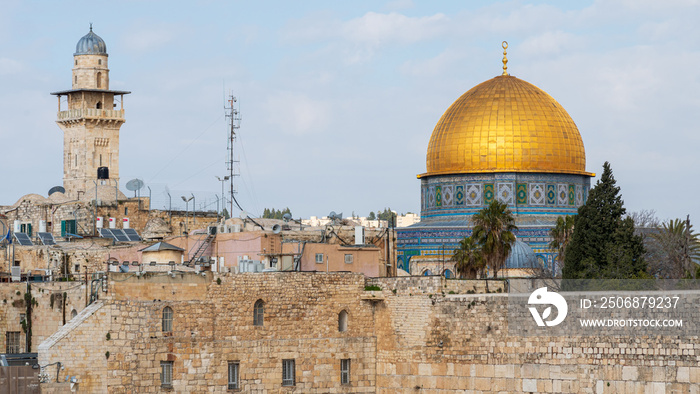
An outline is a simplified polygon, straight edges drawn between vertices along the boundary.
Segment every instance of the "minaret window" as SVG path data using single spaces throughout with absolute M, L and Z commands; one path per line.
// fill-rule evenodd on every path
M 75 63 L 76 67 L 78 65 L 78 61 L 76 58 Z
M 98 65 L 102 65 L 102 60 L 100 59 L 98 59 Z
M 96 78 L 96 82 L 97 88 L 101 88 L 101 72 L 98 72 Z
M 96 105 L 96 109 L 101 109 L 102 107 L 102 103 L 98 101 Z
M 78 82 L 78 78 L 76 74 L 75 79 L 75 84 L 79 83 Z

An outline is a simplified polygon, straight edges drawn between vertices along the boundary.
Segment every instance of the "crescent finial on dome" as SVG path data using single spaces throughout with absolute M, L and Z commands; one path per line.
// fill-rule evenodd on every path
M 507 76 L 509 75 L 507 71 L 507 63 L 508 61 L 506 55 L 507 55 L 507 51 L 508 45 L 507 41 L 503 41 L 502 44 L 503 50 L 504 48 L 503 55 L 503 61 L 502 59 L 503 65 L 503 76 Z

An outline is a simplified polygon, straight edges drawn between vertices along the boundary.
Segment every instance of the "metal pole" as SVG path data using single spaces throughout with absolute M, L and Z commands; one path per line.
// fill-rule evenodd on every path
M 196 199 L 194 195 L 192 193 L 193 205 L 193 226 L 197 225 L 196 224 Z
M 172 226 L 172 201 L 171 196 L 169 192 L 167 192 L 167 194 L 169 198 L 169 226 Z
M 93 204 L 93 236 L 96 236 L 97 231 L 96 228 L 96 207 L 98 195 L 98 188 L 97 181 L 92 181 L 95 185 L 95 200 Z

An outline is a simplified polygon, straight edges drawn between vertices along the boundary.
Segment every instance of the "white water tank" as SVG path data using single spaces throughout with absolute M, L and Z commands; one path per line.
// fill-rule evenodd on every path
M 130 227 L 130 222 L 129 218 L 123 218 L 123 229 L 129 229 Z
M 21 225 L 20 220 L 14 220 L 13 225 L 13 232 L 17 233 L 21 232 Z
M 364 245 L 365 243 L 365 230 L 363 226 L 356 226 L 355 229 L 355 245 Z
M 104 218 L 102 217 L 96 217 L 96 228 L 100 229 L 104 227 Z
M 39 232 L 46 232 L 47 228 L 47 221 L 45 220 L 40 220 L 39 223 Z
M 116 219 L 112 217 L 111 217 L 108 219 L 109 223 L 109 228 L 112 229 L 116 229 Z

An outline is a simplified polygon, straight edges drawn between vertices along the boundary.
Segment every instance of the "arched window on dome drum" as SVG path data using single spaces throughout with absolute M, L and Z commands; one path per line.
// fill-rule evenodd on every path
M 452 271 L 448 269 L 446 269 L 443 274 L 445 277 L 446 278 L 454 278 L 454 275 Z
M 254 307 L 254 317 L 253 315 L 254 321 L 254 326 L 263 326 L 264 320 L 264 301 L 260 299 L 255 302 Z
M 348 314 L 346 310 L 343 310 L 339 313 L 338 318 L 338 330 L 339 332 L 343 332 L 347 331 L 348 319 Z
M 165 332 L 172 332 L 173 316 L 173 309 L 167 306 L 163 309 L 162 316 L 162 331 Z
M 97 88 L 101 88 L 101 82 L 102 76 L 101 72 L 98 72 L 96 76 L 96 84 Z
M 432 271 L 429 269 L 427 269 L 423 272 L 423 276 L 429 276 L 433 275 Z

